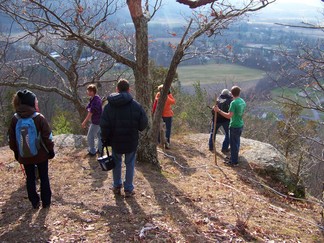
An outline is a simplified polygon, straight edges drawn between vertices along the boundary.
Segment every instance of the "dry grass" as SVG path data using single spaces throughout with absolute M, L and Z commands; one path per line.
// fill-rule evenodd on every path
M 148 165 L 136 164 L 135 187 L 136 193 L 134 198 L 126 199 L 122 196 L 115 197 L 109 189 L 113 174 L 101 171 L 96 159 L 85 156 L 87 150 L 59 149 L 55 158 L 50 164 L 50 176 L 53 195 L 53 202 L 50 209 L 33 210 L 26 196 L 23 175 L 7 147 L 0 148 L 0 175 L 1 179 L 0 192 L 0 242 L 252 242 L 322 242 L 323 238 L 317 224 L 320 219 L 319 208 L 306 203 L 290 202 L 271 193 L 259 185 L 252 183 L 248 178 L 258 179 L 246 162 L 235 168 L 225 167 L 219 158 L 217 167 L 214 163 L 214 155 L 207 151 L 207 141 L 199 135 L 174 138 L 171 149 L 166 151 L 169 155 L 174 156 L 176 160 L 159 153 L 162 168 L 161 172 L 155 170 Z M 143 227 L 147 227 L 143 234 L 139 237 Z

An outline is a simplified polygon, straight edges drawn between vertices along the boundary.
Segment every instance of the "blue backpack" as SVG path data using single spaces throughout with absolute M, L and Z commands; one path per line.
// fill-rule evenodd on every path
M 36 156 L 40 147 L 40 140 L 34 121 L 33 117 L 34 118 L 40 114 L 41 113 L 35 112 L 31 117 L 25 118 L 21 118 L 16 112 L 14 115 L 18 120 L 15 128 L 16 136 L 16 142 L 17 144 L 20 157 L 25 158 Z

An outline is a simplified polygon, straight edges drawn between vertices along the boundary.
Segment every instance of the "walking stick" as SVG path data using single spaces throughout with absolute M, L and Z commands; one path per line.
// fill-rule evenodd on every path
M 213 137 L 212 136 L 213 140 L 213 144 L 215 164 L 217 165 L 217 161 L 216 146 L 216 128 L 217 116 L 217 112 L 214 112 L 214 116 Z M 215 106 L 217 106 L 217 96 L 215 93 Z

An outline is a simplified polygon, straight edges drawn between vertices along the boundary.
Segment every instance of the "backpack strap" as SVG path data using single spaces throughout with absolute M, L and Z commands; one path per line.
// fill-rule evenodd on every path
M 34 112 L 32 116 L 29 117 L 34 118 L 37 116 L 41 114 L 38 112 Z M 21 117 L 18 113 L 14 113 L 14 115 L 18 120 L 22 118 Z
M 17 114 L 19 113 L 14 113 L 14 115 L 17 119 L 18 120 L 22 118 Z
M 40 142 L 40 143 L 43 147 L 48 154 L 49 152 L 49 151 L 44 142 L 41 136 L 41 132 L 37 130 L 38 134 L 38 138 Z M 35 112 L 31 117 L 33 119 L 39 115 L 41 114 L 39 112 Z
M 37 116 L 41 114 L 39 112 L 35 112 L 31 117 L 31 118 L 35 118 Z

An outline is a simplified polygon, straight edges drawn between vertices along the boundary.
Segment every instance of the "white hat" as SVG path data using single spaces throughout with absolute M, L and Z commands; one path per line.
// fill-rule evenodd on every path
M 221 93 L 221 95 L 230 95 L 230 91 L 227 89 L 223 89 Z

